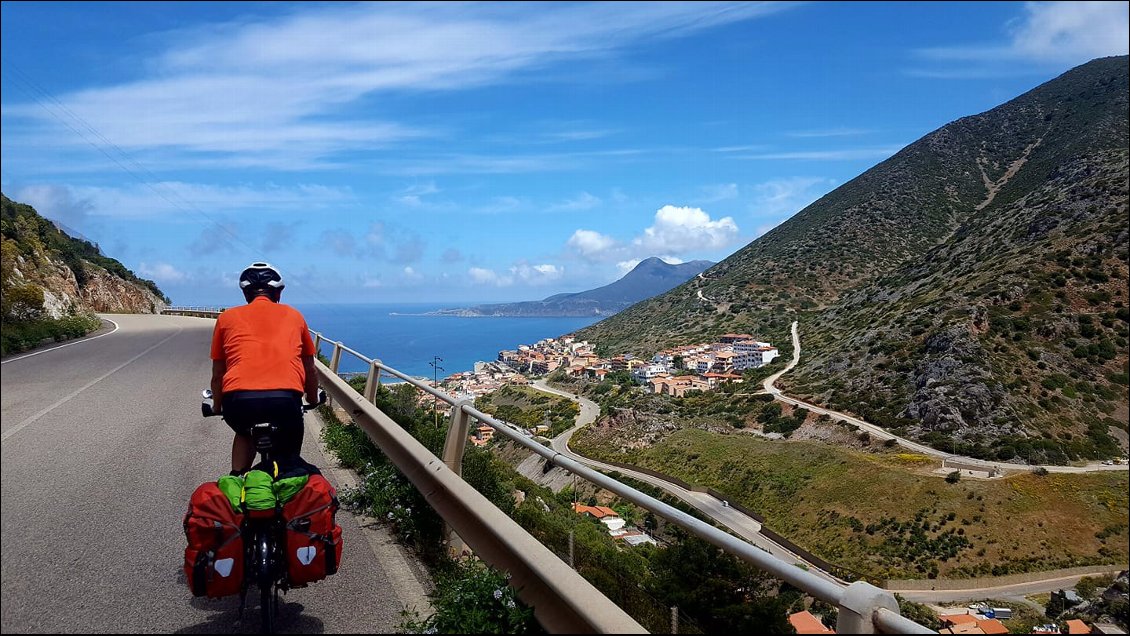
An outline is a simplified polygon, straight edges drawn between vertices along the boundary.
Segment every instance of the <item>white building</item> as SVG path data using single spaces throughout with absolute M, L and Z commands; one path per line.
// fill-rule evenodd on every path
M 660 362 L 655 362 L 643 365 L 636 368 L 632 371 L 632 375 L 637 382 L 642 384 L 646 384 L 652 379 L 660 375 L 669 374 L 671 371 L 669 364 Z
M 743 370 L 749 368 L 757 368 L 769 363 L 778 356 L 778 350 L 768 343 L 751 340 L 742 340 L 733 343 L 734 353 L 741 354 L 735 361 L 734 370 Z

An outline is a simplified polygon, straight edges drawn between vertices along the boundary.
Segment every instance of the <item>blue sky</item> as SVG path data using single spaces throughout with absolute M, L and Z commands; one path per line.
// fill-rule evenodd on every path
M 1093 58 L 1128 53 L 1128 3 L 950 3 L 465 3 L 3 2 L 0 181 L 4 193 L 91 240 L 140 275 L 155 280 L 177 305 L 239 303 L 235 280 L 246 263 L 264 258 L 279 267 L 288 281 L 285 302 L 477 302 L 532 299 L 609 284 L 642 258 L 721 260 L 817 199 L 920 137 L 959 117 L 983 112 Z

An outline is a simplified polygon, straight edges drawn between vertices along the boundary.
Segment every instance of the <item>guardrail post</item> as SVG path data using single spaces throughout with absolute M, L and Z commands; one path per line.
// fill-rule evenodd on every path
M 893 593 L 862 581 L 851 583 L 844 591 L 838 609 L 836 632 L 842 634 L 869 634 L 880 633 L 876 623 L 876 613 L 881 608 L 889 610 L 897 614 L 901 613 Z
M 342 348 L 342 343 L 331 341 L 334 346 L 330 361 L 329 367 L 334 374 L 334 375 L 338 375 L 338 370 L 340 365 L 340 361 Z M 328 400 L 328 405 L 332 410 L 335 401 L 330 397 Z
M 364 393 L 363 394 L 367 402 L 375 404 L 375 397 L 380 386 L 380 376 L 381 370 L 379 366 L 380 361 L 375 359 L 370 362 L 370 367 L 368 371 Z
M 463 406 L 473 406 L 473 401 L 465 399 L 453 404 L 449 428 L 443 449 L 442 458 L 445 464 L 457 475 L 462 476 L 462 459 L 469 435 L 470 423 L 473 418 L 463 410 Z
M 464 399 L 453 404 L 449 427 L 442 453 L 442 458 L 446 466 L 452 470 L 457 476 L 462 476 L 462 461 L 469 434 L 470 424 L 473 419 L 463 408 L 464 405 L 473 406 L 473 401 Z M 466 551 L 466 544 L 454 531 L 449 525 L 445 523 L 445 534 L 447 538 L 449 555 L 457 558 Z
M 320 353 L 320 349 L 323 338 L 321 334 L 317 332 L 314 332 L 314 339 L 315 355 L 315 359 Z

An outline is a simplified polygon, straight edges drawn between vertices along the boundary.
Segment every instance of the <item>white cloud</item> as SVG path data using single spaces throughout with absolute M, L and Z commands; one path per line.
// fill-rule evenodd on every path
M 621 276 L 625 275 L 637 266 L 643 259 L 635 258 L 629 260 L 618 262 L 616 265 Z
M 81 197 L 70 188 L 56 185 L 35 185 L 23 188 L 17 193 L 15 200 L 23 202 L 35 208 L 38 213 L 46 218 L 59 222 L 76 232 L 85 225 L 85 222 L 96 206 L 87 198 Z
M 841 161 L 886 159 L 900 150 L 904 146 L 888 146 L 826 150 L 776 152 L 745 155 L 738 155 L 733 158 L 739 159 L 762 160 L 797 160 L 820 161 Z
M 1024 14 L 1005 25 L 1009 40 L 1004 43 L 962 45 L 921 49 L 916 52 L 920 57 L 940 62 L 961 64 L 956 68 L 934 69 L 913 69 L 910 73 L 934 77 L 987 77 L 1027 71 L 1016 63 L 1070 65 L 1082 63 L 1098 57 L 1127 54 L 1130 49 L 1130 6 L 1125 2 L 1067 2 L 1028 2 L 1024 4 Z
M 714 152 L 730 153 L 731 152 L 753 152 L 766 150 L 769 146 L 762 144 L 753 144 L 751 145 L 742 145 L 719 147 L 713 149 Z
M 521 261 L 511 266 L 506 274 L 501 274 L 491 269 L 476 267 L 469 268 L 468 273 L 474 283 L 499 287 L 506 287 L 517 284 L 532 286 L 539 286 L 558 281 L 564 274 L 564 268 L 550 264 L 539 264 L 531 265 L 523 261 Z
M 297 214 L 324 209 L 356 199 L 348 188 L 337 188 L 314 184 L 300 184 L 285 187 L 274 184 L 223 186 L 175 181 L 163 181 L 118 188 L 104 187 L 38 185 L 21 190 L 20 197 L 26 190 L 31 196 L 21 200 L 45 202 L 51 210 L 64 203 L 72 207 L 67 213 L 72 220 L 97 217 L 140 219 L 158 217 L 178 218 L 182 220 L 211 222 L 217 210 L 226 214 L 271 212 Z
M 525 263 L 518 263 L 510 268 L 511 274 L 517 279 L 527 283 L 538 285 L 555 281 L 561 278 L 564 273 L 564 269 L 551 264 L 529 265 Z
M 593 230 L 577 229 L 566 243 L 566 248 L 584 260 L 594 263 L 603 262 L 615 262 L 620 270 L 632 267 L 644 258 L 661 255 L 669 262 L 682 262 L 676 255 L 697 251 L 722 249 L 732 244 L 737 238 L 739 230 L 732 216 L 714 220 L 700 208 L 666 205 L 656 212 L 653 224 L 629 242 L 623 243 Z
M 591 263 L 614 263 L 622 276 L 646 258 L 657 256 L 671 264 L 684 262 L 679 255 L 693 252 L 719 250 L 730 246 L 738 237 L 738 226 L 730 216 L 715 220 L 700 208 L 666 205 L 656 211 L 654 223 L 631 241 L 621 242 L 594 230 L 576 230 L 566 243 L 566 248 L 582 259 Z
M 1080 61 L 1103 56 L 1127 54 L 1130 49 L 1128 34 L 1130 30 L 1130 6 L 1125 2 L 1087 2 L 1070 1 L 1041 3 L 1031 2 L 1026 4 L 1027 16 L 1012 31 L 1011 50 L 1020 56 L 1040 60 L 1067 61 Z
M 754 198 L 749 207 L 751 213 L 754 218 L 761 221 L 755 230 L 754 236 L 759 237 L 775 227 L 818 199 L 835 186 L 835 180 L 818 177 L 791 177 L 764 182 L 753 186 Z
M 792 177 L 763 182 L 753 187 L 754 199 L 749 208 L 757 217 L 774 216 L 785 214 L 794 214 L 813 202 L 828 191 L 836 183 L 830 179 L 819 177 Z
M 559 211 L 579 211 L 588 210 L 601 205 L 602 201 L 601 199 L 587 192 L 582 192 L 575 197 L 559 204 L 551 206 L 547 210 L 552 212 Z
M 472 267 L 467 271 L 472 281 L 479 284 L 486 284 L 500 286 L 508 285 L 511 281 L 505 280 L 494 271 L 490 269 L 476 267 Z
M 439 190 L 433 181 L 428 183 L 414 185 L 404 189 L 401 193 L 394 197 L 394 199 L 404 205 L 411 207 L 420 207 L 424 204 L 423 197 L 439 193 Z
M 411 263 L 419 261 L 422 257 L 425 245 L 422 239 L 413 231 L 394 225 L 378 221 L 371 224 L 364 235 L 365 255 L 374 258 L 381 259 L 394 263 Z
M 871 133 L 871 130 L 854 128 L 842 128 L 838 128 L 815 130 L 807 130 L 788 132 L 785 136 L 800 138 L 819 138 L 830 137 L 857 136 Z
M 591 230 L 577 229 L 568 240 L 566 245 L 581 256 L 593 260 L 606 260 L 601 256 L 616 245 L 615 239 Z
M 326 115 L 339 115 L 373 95 L 410 91 L 448 91 L 495 84 L 523 71 L 546 69 L 550 64 L 604 57 L 633 46 L 688 35 L 721 25 L 752 19 L 789 8 L 789 3 L 570 3 L 530 6 L 523 3 L 321 3 L 297 4 L 280 17 L 240 20 L 162 34 L 168 48 L 137 69 L 150 73 L 135 81 L 60 95 L 52 114 L 31 103 L 5 105 L 5 116 L 39 119 L 45 123 L 38 144 L 62 145 L 86 143 L 54 125 L 53 116 L 67 118 L 76 129 L 92 129 L 122 150 L 178 150 L 214 162 L 293 169 L 332 164 L 331 157 L 346 151 L 381 147 L 438 133 L 392 122 L 367 120 L 361 115 L 329 121 Z
M 139 271 L 142 277 L 151 279 L 157 283 L 164 283 L 168 284 L 184 282 L 189 278 L 186 274 L 180 271 L 170 264 L 164 263 L 155 263 L 151 264 L 142 262 L 139 267 Z
M 739 189 L 737 183 L 730 183 L 726 184 L 716 184 L 700 187 L 703 194 L 702 203 L 710 203 L 737 198 L 739 194 Z
M 732 217 L 724 217 L 716 221 L 712 220 L 708 214 L 699 208 L 666 205 L 656 212 L 654 224 L 650 227 L 645 229 L 643 235 L 634 240 L 633 244 L 650 254 L 667 253 L 683 253 L 696 250 L 714 250 L 728 247 L 738 236 L 738 228 Z

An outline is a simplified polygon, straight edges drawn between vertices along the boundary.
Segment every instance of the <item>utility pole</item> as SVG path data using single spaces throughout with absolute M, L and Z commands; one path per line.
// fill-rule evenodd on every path
M 433 367 L 433 388 L 438 390 L 438 371 L 446 371 L 437 364 L 444 360 L 438 356 L 433 356 L 433 361 L 428 364 Z M 435 426 L 438 430 L 438 397 L 433 396 L 433 411 Z

